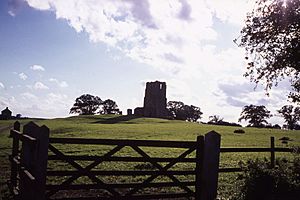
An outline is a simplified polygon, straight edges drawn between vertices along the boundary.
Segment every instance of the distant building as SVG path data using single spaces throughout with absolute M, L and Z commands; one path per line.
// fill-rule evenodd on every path
M 12 119 L 12 113 L 8 108 L 7 106 L 6 109 L 2 110 L 1 112 L 0 119 L 6 119 L 4 120 L 11 119 Z
M 149 117 L 158 118 L 166 118 L 167 116 L 167 111 L 166 107 L 167 103 L 166 92 L 166 83 L 164 82 L 154 81 L 156 82 L 147 82 L 145 92 L 144 103 L 144 107 L 138 107 L 134 109 L 134 115 L 137 116 Z

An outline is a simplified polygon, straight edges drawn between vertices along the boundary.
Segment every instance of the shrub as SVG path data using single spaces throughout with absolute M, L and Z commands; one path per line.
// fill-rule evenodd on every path
M 290 139 L 290 138 L 285 136 L 279 139 L 280 140 L 293 141 L 291 140 Z
M 242 129 L 236 129 L 238 130 L 234 130 L 234 133 L 242 134 L 246 132 Z
M 233 200 L 294 200 L 299 199 L 300 195 L 300 159 L 295 157 L 294 162 L 289 162 L 285 159 L 277 160 L 275 168 L 270 168 L 270 162 L 266 160 L 262 161 L 257 159 L 258 160 L 252 160 L 247 162 L 247 164 L 243 166 L 243 173 L 241 176 L 242 184 L 238 186 L 236 194 Z

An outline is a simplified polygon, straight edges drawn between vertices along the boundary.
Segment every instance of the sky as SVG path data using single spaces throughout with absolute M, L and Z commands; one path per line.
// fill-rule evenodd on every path
M 85 94 L 98 95 L 102 100 L 114 99 L 124 114 L 127 109 L 142 106 L 145 87 L 147 81 L 165 81 L 167 85 L 167 100 L 183 101 L 185 104 L 199 106 L 203 114 L 203 121 L 207 121 L 210 115 L 218 115 L 231 122 L 237 122 L 243 107 L 250 104 L 265 105 L 273 114 L 284 105 L 288 104 L 286 96 L 289 92 L 288 82 L 283 82 L 266 97 L 262 84 L 257 86 L 242 75 L 246 72 L 245 52 L 232 41 L 238 37 L 247 13 L 253 9 L 255 0 L 113 0 L 1 0 L 0 5 L 0 110 L 8 106 L 15 114 L 20 113 L 24 116 L 50 118 L 69 116 L 69 111 L 78 96 Z M 274 116 L 269 122 L 282 124 L 282 119 Z

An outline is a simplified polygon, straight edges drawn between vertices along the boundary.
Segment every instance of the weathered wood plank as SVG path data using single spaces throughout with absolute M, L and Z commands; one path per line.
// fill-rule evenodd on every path
M 30 144 L 35 144 L 36 142 L 36 138 L 30 136 L 25 134 L 23 134 L 20 132 L 15 130 L 11 130 L 11 132 L 10 132 L 12 137 L 23 142 L 28 142 Z
M 128 196 L 112 197 L 85 197 L 61 198 L 56 198 L 56 200 L 135 200 L 154 199 L 173 199 L 193 197 L 193 194 L 185 193 L 165 193 L 163 194 L 146 194 L 134 195 L 127 197 Z
M 270 157 L 271 167 L 274 168 L 275 166 L 275 139 L 276 138 L 272 137 L 270 139 L 270 150 L 271 148 L 270 153 L 271 153 Z
M 177 163 L 177 160 L 179 160 L 186 157 L 188 155 L 194 151 L 195 151 L 195 147 L 191 148 L 188 149 L 188 150 L 184 152 L 178 157 L 173 161 L 169 163 L 165 166 L 163 167 L 157 163 L 155 162 L 151 162 L 151 164 L 161 171 L 166 171 Z M 130 195 L 131 195 L 135 193 L 142 188 L 146 187 L 152 181 L 160 175 L 155 174 L 157 175 L 153 175 L 145 180 L 141 185 L 134 188 L 127 194 Z M 150 159 L 151 157 L 148 155 L 138 147 L 134 146 L 130 146 L 142 156 L 148 159 L 149 161 L 150 162 L 149 158 Z M 169 176 L 169 178 L 173 181 L 178 184 L 179 180 L 173 176 Z M 182 187 L 182 189 L 183 189 L 189 193 L 193 193 L 192 192 L 188 187 Z
M 103 185 L 97 184 L 86 184 L 62 185 L 46 185 L 47 190 L 78 190 L 97 189 L 107 189 L 108 187 L 112 189 L 115 188 L 133 188 L 141 185 L 143 183 L 114 183 L 116 184 L 111 183 L 109 184 L 101 184 Z M 179 183 L 171 182 L 156 182 L 147 184 L 144 188 L 151 188 L 172 187 L 190 186 L 194 186 L 196 182 L 192 181 L 183 181 Z
M 196 165 L 195 172 L 196 170 L 195 185 L 195 199 L 198 200 L 202 197 L 200 197 L 201 193 L 201 182 L 202 184 L 201 177 L 201 173 L 203 169 L 203 163 L 202 165 L 204 158 L 204 136 L 201 136 L 201 135 L 197 137 L 197 141 L 196 156 Z
M 240 152 L 271 152 L 272 149 L 270 148 L 222 148 L 221 147 L 220 152 L 223 153 Z M 291 148 L 274 148 L 274 151 L 279 152 L 293 152 L 293 149 Z
M 97 184 L 102 186 L 105 185 L 101 180 L 94 176 L 90 174 L 88 174 L 88 171 L 100 164 L 102 161 L 103 160 L 98 160 L 96 161 L 84 168 L 74 161 L 70 159 L 67 159 L 64 154 L 57 149 L 52 145 L 50 143 L 49 148 L 50 150 L 57 155 L 61 157 L 61 159 L 65 160 L 66 161 L 78 170 L 79 170 L 80 173 L 73 176 L 68 179 L 61 184 L 62 187 L 65 186 L 69 185 L 74 181 L 80 177 L 82 172 L 83 173 L 86 174 L 92 181 L 97 182 Z M 110 157 L 123 148 L 123 146 L 117 146 L 104 155 L 104 157 Z M 109 188 L 104 188 L 106 189 L 112 194 L 116 196 L 119 196 L 119 193 L 113 189 Z M 48 198 L 55 194 L 59 189 L 55 190 L 53 190 L 47 193 L 47 198 Z
M 212 200 L 216 199 L 217 195 L 218 175 L 219 167 L 219 163 L 220 145 L 221 137 L 217 132 L 213 131 L 211 131 L 205 135 L 204 144 L 204 152 L 201 173 L 201 177 L 200 198 L 197 198 L 197 200 Z
M 194 175 L 197 173 L 194 171 L 156 171 L 137 171 L 131 170 L 133 171 L 89 171 L 88 173 L 95 176 L 100 176 L 98 175 L 105 176 L 137 176 L 156 175 Z M 78 171 L 69 171 L 63 170 L 65 171 L 47 171 L 47 176 L 71 176 L 76 175 L 81 173 Z
M 150 140 L 126 140 L 106 139 L 101 139 L 73 138 L 50 138 L 50 143 L 71 144 L 89 144 L 108 145 L 112 145 L 133 146 L 137 146 L 158 147 L 164 147 L 185 148 L 191 148 L 195 147 L 196 143 L 197 142 L 191 141 L 170 141 Z
M 185 158 L 177 159 L 177 157 L 169 158 L 152 157 L 148 159 L 147 159 L 143 157 L 123 157 L 115 156 L 111 157 L 97 156 L 77 155 L 64 155 L 64 159 L 62 159 L 62 157 L 55 155 L 49 155 L 48 158 L 48 160 L 61 160 L 70 159 L 76 161 L 74 160 L 91 161 L 100 160 L 105 161 L 109 161 L 128 162 L 146 162 L 149 160 L 151 160 L 153 162 L 171 162 L 175 160 L 178 162 L 189 163 L 194 163 L 196 162 L 196 158 Z

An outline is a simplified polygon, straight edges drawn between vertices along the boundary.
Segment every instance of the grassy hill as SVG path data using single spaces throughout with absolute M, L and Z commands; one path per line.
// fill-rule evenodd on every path
M 137 118 L 124 116 L 106 115 L 104 116 L 78 116 L 65 118 L 51 119 L 33 119 L 19 120 L 23 125 L 29 121 L 34 121 L 40 125 L 47 125 L 50 129 L 50 137 L 68 137 L 91 138 L 126 139 L 176 140 L 179 141 L 195 141 L 198 135 L 202 135 L 212 130 L 221 134 L 221 147 L 270 147 L 270 137 L 274 135 L 277 147 L 284 147 L 287 145 L 280 142 L 280 137 L 289 137 L 292 141 L 288 142 L 288 146 L 300 146 L 300 131 L 291 131 L 270 129 L 248 128 L 242 128 L 246 132 L 243 134 L 237 134 L 233 131 L 241 127 L 218 126 L 186 122 L 183 121 L 147 118 Z M 1 164 L 0 177 L 0 182 L 1 196 L 5 196 L 6 191 L 5 182 L 9 176 L 9 169 L 8 156 L 10 153 L 11 141 L 8 137 L 10 127 L 15 121 L 0 121 L 0 160 Z M 240 160 L 246 160 L 250 158 L 261 157 L 270 157 L 267 153 L 233 153 L 229 154 L 222 154 L 220 165 L 224 167 L 231 166 L 236 166 Z M 101 154 L 104 150 L 94 146 L 89 146 L 81 147 L 68 145 L 59 147 L 66 152 L 72 154 Z M 220 174 L 220 195 L 225 196 L 230 195 L 230 188 L 235 179 L 231 177 L 235 174 Z M 49 167 L 55 167 L 59 165 L 62 167 L 68 167 L 63 164 L 50 163 Z M 155 154 L 172 154 L 175 152 L 157 152 L 156 150 Z M 276 154 L 280 156 L 290 157 L 292 155 L 282 154 Z M 126 150 L 125 154 L 132 154 Z

